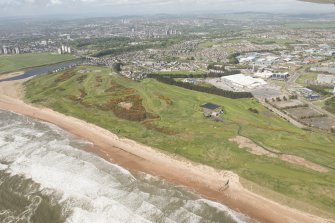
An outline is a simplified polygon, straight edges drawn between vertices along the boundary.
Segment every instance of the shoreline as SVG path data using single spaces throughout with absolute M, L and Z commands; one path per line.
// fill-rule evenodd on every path
M 201 164 L 197 164 L 178 156 L 174 156 L 157 149 L 149 147 L 128 139 L 121 139 L 116 135 L 102 128 L 73 117 L 67 116 L 47 108 L 41 108 L 28 104 L 21 100 L 23 95 L 22 84 L 25 80 L 19 81 L 4 82 L 0 83 L 0 109 L 6 110 L 54 124 L 80 138 L 86 139 L 94 144 L 91 151 L 109 161 L 135 172 L 142 172 L 159 177 L 175 184 L 184 186 L 205 198 L 221 203 L 234 210 L 246 215 L 251 218 L 261 222 L 270 222 L 277 223 L 290 222 L 295 223 L 330 222 L 334 221 L 315 216 L 280 204 L 247 190 L 240 184 L 238 176 L 231 171 L 218 170 Z M 226 183 L 229 178 L 229 188 L 223 191 L 219 189 Z

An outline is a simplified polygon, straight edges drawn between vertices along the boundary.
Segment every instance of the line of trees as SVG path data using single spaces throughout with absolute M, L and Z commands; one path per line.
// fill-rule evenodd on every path
M 163 77 L 164 78 L 213 78 L 227 76 L 237 74 L 241 73 L 240 72 L 239 70 L 235 70 L 231 71 L 226 71 L 223 73 L 212 73 L 194 74 L 191 73 L 187 74 L 188 73 L 182 74 L 172 74 L 174 73 L 168 74 L 170 73 L 164 74 L 160 74 L 152 73 L 147 75 L 148 78 L 155 78 L 155 79 Z
M 153 40 L 152 40 L 143 44 L 129 46 L 130 40 L 131 39 L 126 38 L 122 38 L 118 39 L 120 44 L 118 45 L 111 44 L 105 45 L 102 50 L 98 52 L 91 56 L 97 57 L 101 57 L 109 55 L 115 56 L 124 53 L 131 52 L 149 49 L 152 48 L 164 48 L 178 43 L 187 38 L 186 38 L 182 36 L 178 36 L 178 37 Z M 98 48 L 97 46 L 93 44 L 93 48 L 100 49 L 102 48 L 99 44 Z M 96 40 L 96 42 L 104 42 L 103 41 L 99 39 L 100 40 Z M 85 43 L 80 45 L 85 46 Z M 87 44 L 88 47 L 91 44 Z
M 118 55 L 124 53 L 136 51 L 143 50 L 150 48 L 154 45 L 151 44 L 146 44 L 148 45 L 137 45 L 124 47 L 108 49 L 100 51 L 92 56 L 97 57 L 101 57 L 109 55 Z
M 239 62 L 237 58 L 237 57 L 241 55 L 238 51 L 237 53 L 230 54 L 227 58 L 228 59 L 230 64 L 239 64 Z
M 327 111 L 332 113 L 335 114 L 335 97 L 333 97 L 325 101 L 325 108 Z M 334 129 L 335 131 L 335 128 Z
M 167 84 L 176 86 L 191 90 L 207 93 L 225 97 L 233 99 L 246 98 L 251 98 L 254 96 L 249 92 L 239 92 L 227 91 L 214 87 L 207 87 L 196 85 L 190 83 L 178 82 L 171 78 L 161 77 L 156 77 L 155 79 L 160 82 Z

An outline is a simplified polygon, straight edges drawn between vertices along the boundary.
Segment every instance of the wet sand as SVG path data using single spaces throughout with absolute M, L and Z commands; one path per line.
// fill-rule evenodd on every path
M 104 129 L 76 118 L 67 116 L 49 109 L 39 107 L 25 103 L 22 99 L 23 94 L 22 81 L 20 81 L 4 82 L 0 83 L 0 109 L 6 110 L 31 117 L 54 124 L 79 137 L 87 140 L 93 143 L 92 151 L 98 154 L 108 160 L 132 171 L 143 172 L 160 177 L 176 184 L 185 186 L 204 197 L 219 202 L 260 222 L 279 223 L 289 222 L 296 223 L 333 222 L 283 205 L 282 205 L 245 189 L 240 183 L 237 175 L 229 171 L 217 170 L 213 168 L 191 162 L 181 157 L 170 155 L 157 149 L 149 147 L 128 139 L 121 139 L 116 135 Z M 222 189 L 229 178 L 229 188 Z

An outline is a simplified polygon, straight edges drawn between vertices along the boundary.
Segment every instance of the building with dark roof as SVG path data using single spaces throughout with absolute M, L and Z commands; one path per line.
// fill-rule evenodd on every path
M 211 103 L 208 103 L 201 105 L 202 108 L 210 110 L 215 110 L 219 108 L 220 108 L 220 106 L 216 104 Z

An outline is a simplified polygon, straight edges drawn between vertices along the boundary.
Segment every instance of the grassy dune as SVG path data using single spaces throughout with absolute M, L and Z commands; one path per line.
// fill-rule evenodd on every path
M 335 136 L 330 134 L 313 132 L 302 130 L 279 118 L 262 106 L 255 99 L 245 99 L 233 100 L 222 97 L 188 90 L 163 84 L 151 79 L 136 82 L 120 77 L 110 75 L 110 71 L 102 67 L 79 67 L 63 73 L 39 76 L 26 83 L 26 96 L 29 101 L 49 107 L 66 114 L 80 118 L 103 127 L 117 134 L 163 150 L 183 156 L 191 160 L 218 168 L 231 170 L 237 173 L 245 179 L 290 198 L 286 202 L 293 206 L 298 206 L 296 200 L 313 206 L 303 205 L 304 209 L 320 215 L 334 216 L 335 210 Z M 298 155 L 310 161 L 329 168 L 330 172 L 324 174 L 274 158 L 252 155 L 228 140 L 238 134 L 250 138 L 258 144 L 275 149 L 287 154 Z M 225 120 L 220 123 L 203 117 L 203 113 L 199 106 L 207 102 L 212 102 L 221 105 L 227 113 L 221 117 Z M 260 113 L 249 112 L 249 108 L 257 109 Z M 81 70 L 96 70 L 86 73 Z
M 38 66 L 55 63 L 62 62 L 68 60 L 74 59 L 74 55 L 62 55 L 46 53 L 40 53 L 38 54 L 30 54 L 8 55 L 1 55 L 0 58 L 0 74 L 3 73 L 19 70 L 32 67 Z

